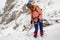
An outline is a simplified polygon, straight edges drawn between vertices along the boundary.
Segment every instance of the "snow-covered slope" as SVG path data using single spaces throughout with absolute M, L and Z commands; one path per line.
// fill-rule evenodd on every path
M 35 29 L 31 29 L 28 33 L 25 31 L 24 32 L 18 31 L 21 29 L 17 30 L 11 34 L 11 33 L 7 35 L 0 37 L 0 40 L 60 40 L 60 24 L 54 24 L 56 25 L 49 26 L 45 28 L 44 29 L 45 33 L 43 38 L 41 37 L 40 36 L 38 32 L 38 37 L 36 38 L 33 37 L 33 30 Z
M 36 40 L 35 39 L 33 36 L 33 34 L 34 28 L 33 28 L 29 30 L 30 27 L 32 27 L 34 26 L 31 26 L 30 21 L 30 15 L 28 11 L 27 13 L 27 9 L 25 4 L 29 1 L 27 0 L 15 0 L 11 5 L 11 6 L 14 5 L 14 7 L 10 10 L 5 13 L 2 13 L 1 17 L 0 15 L 0 24 L 1 22 L 0 27 L 0 40 L 34 40 L 32 39 Z M 57 0 L 46 0 L 48 1 L 44 0 L 42 0 L 36 1 L 38 0 L 34 1 L 36 0 L 32 1 L 36 3 L 34 4 L 36 4 L 41 8 L 42 8 L 44 18 L 43 16 L 43 18 L 48 20 L 49 23 L 54 25 L 46 26 L 48 27 L 44 28 L 45 34 L 44 33 L 44 38 L 40 38 L 42 37 L 38 36 L 37 40 L 39 39 L 40 40 L 40 39 L 47 40 L 60 40 L 59 36 L 60 38 L 60 36 L 59 32 L 60 34 L 59 30 L 60 31 L 59 27 L 60 29 L 59 25 L 60 27 L 60 24 L 58 24 L 53 20 L 57 20 L 55 19 L 60 20 L 60 5 L 59 7 L 60 0 L 55 1 Z M 23 30 L 26 26 L 26 30 L 23 31 Z M 2 20 L 3 18 L 4 22 Z M 25 9 L 26 7 L 26 11 Z M 56 5 L 57 5 L 57 6 L 56 7 Z M 8 7 L 8 9 L 9 9 L 9 8 Z M 51 20 L 52 20 L 52 21 L 51 22 Z M 2 22 L 3 22 L 3 23 L 2 24 Z M 24 28 L 24 26 L 25 26 L 25 27 Z M 16 28 L 16 29 L 15 30 L 15 28 Z

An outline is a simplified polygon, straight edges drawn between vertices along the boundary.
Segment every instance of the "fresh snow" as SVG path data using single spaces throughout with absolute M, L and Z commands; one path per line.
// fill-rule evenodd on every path
M 41 39 L 46 40 L 60 40 L 60 24 L 54 24 L 56 25 L 49 26 L 44 28 L 44 33 L 45 33 L 43 37 L 43 39 L 39 34 L 38 32 L 38 37 L 36 38 L 33 37 L 33 34 L 34 28 L 29 31 L 29 32 L 25 31 L 21 32 L 23 31 L 19 31 L 20 29 L 18 31 L 18 29 L 11 34 L 10 32 L 8 35 L 3 35 L 5 36 L 0 37 L 0 40 L 43 40 Z M 9 30 L 11 28 L 7 29 Z M 5 33 L 7 31 L 3 32 Z M 12 31 L 12 30 L 11 29 L 11 31 Z M 8 33 L 8 30 L 7 32 Z
M 23 13 L 16 19 L 5 25 L 3 24 L 5 23 L 1 24 L 0 25 L 0 40 L 60 40 L 60 23 L 57 23 L 53 20 L 60 20 L 60 4 L 59 6 L 60 1 L 59 0 L 55 1 L 57 0 L 49 0 L 45 1 L 47 0 L 41 0 L 43 1 L 40 0 L 38 3 L 36 2 L 37 0 L 36 1 L 34 0 L 35 2 L 35 4 L 36 4 L 40 7 L 42 8 L 43 12 L 43 18 L 49 20 L 47 21 L 51 24 L 54 24 L 46 27 L 44 27 L 44 35 L 45 36 L 41 37 L 38 31 L 38 37 L 36 38 L 33 37 L 34 28 L 33 25 L 32 27 L 30 23 L 31 19 L 30 21 L 31 17 L 30 19 L 30 14 L 28 14 L 28 12 L 23 14 Z M 29 1 L 27 0 L 16 0 L 12 3 L 14 4 L 15 2 L 16 4 L 9 14 L 8 16 L 10 17 L 11 14 L 12 16 L 12 12 L 18 10 L 18 12 L 23 11 L 22 8 L 24 5 L 25 4 Z M 19 25 L 17 29 L 15 30 L 13 29 L 14 25 L 15 27 L 17 23 Z M 27 29 L 28 30 L 21 31 L 25 28 L 23 26 L 25 25 Z M 3 17 L 0 17 L 0 23 L 2 18 Z M 33 28 L 29 30 L 28 28 L 31 27 Z M 50 5 L 47 4 L 50 3 Z M 55 15 L 56 12 L 57 15 Z M 0 1 L 2 4 L 1 0 Z M 44 5 L 43 6 L 43 4 L 44 4 Z M 17 14 L 17 16 L 18 16 L 18 15 Z

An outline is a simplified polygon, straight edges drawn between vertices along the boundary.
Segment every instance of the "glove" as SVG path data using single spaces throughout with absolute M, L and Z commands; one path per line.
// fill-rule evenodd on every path
M 34 21 L 29 22 L 32 24 L 33 22 Z

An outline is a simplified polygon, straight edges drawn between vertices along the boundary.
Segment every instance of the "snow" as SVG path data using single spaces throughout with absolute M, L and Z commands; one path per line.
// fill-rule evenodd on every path
M 60 40 L 60 23 L 57 23 L 55 21 L 51 21 L 51 20 L 60 20 L 60 12 L 59 12 L 60 11 L 60 5 L 59 5 L 60 1 L 58 0 L 56 1 L 56 0 L 48 0 L 46 1 L 46 0 L 44 1 L 44 0 L 40 1 L 38 3 L 36 2 L 37 0 L 36 1 L 34 0 L 36 5 L 37 4 L 39 7 L 43 9 L 43 15 L 44 17 L 42 18 L 47 19 L 49 23 L 54 24 L 49 26 L 50 26 L 44 27 L 44 36 L 42 37 L 40 35 L 38 31 L 38 37 L 36 38 L 33 37 L 34 27 L 32 26 L 32 29 L 28 30 L 29 27 L 31 27 L 31 24 L 30 23 L 31 20 L 30 20 L 30 14 L 28 14 L 28 12 L 23 14 L 23 13 L 17 18 L 9 23 L 7 24 L 5 26 L 4 23 L 3 24 L 0 24 L 0 40 Z M 28 2 L 28 0 L 15 0 L 14 3 L 11 4 L 13 4 L 16 3 L 16 4 L 9 14 L 7 18 L 9 18 L 12 14 L 12 12 L 18 10 L 18 12 L 23 11 L 22 8 Z M 13 29 L 14 26 L 16 26 L 16 24 L 20 25 L 18 27 L 16 30 Z M 22 31 L 24 29 L 24 24 L 26 26 L 27 30 Z M 0 22 L 1 22 L 2 17 L 0 17 Z M 51 4 L 49 6 L 48 3 L 50 3 L 51 2 Z M 57 15 L 54 14 L 56 13 Z M 1 3 L 3 3 L 2 1 Z M 53 17 L 51 17 L 52 15 Z M 45 4 L 43 5 L 43 4 Z M 1 0 L 0 0 L 1 1 Z M 2 4 L 1 4 L 2 5 Z M 41 4 L 41 5 L 40 4 Z M 40 5 L 40 6 L 39 5 Z M 57 5 L 57 6 L 56 6 Z M 17 15 L 18 16 L 18 15 Z M 54 15 L 54 16 L 53 15 Z
M 60 29 L 60 24 L 56 24 L 54 25 L 49 27 L 47 31 L 47 38 L 44 39 L 49 40 L 60 40 L 59 36 L 60 38 L 60 31 L 59 33 Z
M 60 23 L 59 24 L 56 23 L 56 24 L 50 26 L 44 27 L 44 32 L 45 34 L 44 34 L 44 37 L 42 39 L 38 31 L 38 38 L 37 38 L 36 39 L 33 37 L 34 28 L 31 29 L 31 30 L 28 31 L 22 31 L 23 27 L 24 24 L 28 26 L 27 24 L 25 24 L 26 22 L 28 22 L 28 21 L 24 20 L 25 16 L 27 19 L 30 19 L 30 18 L 27 18 L 26 14 L 21 14 L 21 16 L 18 18 L 18 20 L 17 20 L 18 22 L 17 22 L 19 24 L 19 27 L 16 30 L 13 30 L 13 26 L 15 26 L 14 22 L 15 23 L 15 21 L 13 21 L 6 25 L 5 25 L 5 27 L 9 27 L 7 29 L 1 30 L 1 32 L 0 32 L 0 40 L 42 40 L 43 39 L 43 40 L 60 40 L 59 36 L 60 37 L 60 32 L 59 32 L 60 31 Z M 22 23 L 20 26 L 20 22 Z M 28 16 L 29 17 L 29 15 Z M 22 16 L 24 16 L 22 17 Z M 19 20 L 20 19 L 20 21 Z M 22 19 L 23 19 L 23 20 Z M 24 22 L 24 23 L 23 23 Z
M 0 9 L 1 11 L 3 7 L 4 9 L 4 7 L 6 0 L 0 0 Z
M 34 40 L 35 38 L 33 36 L 33 30 L 35 29 L 31 29 L 28 33 L 26 31 L 22 32 L 17 30 L 15 31 L 11 34 L 11 33 L 7 35 L 0 37 L 0 40 Z M 37 39 L 41 40 L 39 39 L 48 40 L 60 40 L 59 36 L 60 38 L 60 24 L 54 24 L 56 25 L 49 26 L 45 28 L 44 29 L 45 33 L 43 38 L 42 39 L 38 33 L 38 38 L 35 39 L 39 40 Z M 5 30 L 4 34 L 6 32 Z M 7 31 L 7 33 L 8 33 L 8 32 Z

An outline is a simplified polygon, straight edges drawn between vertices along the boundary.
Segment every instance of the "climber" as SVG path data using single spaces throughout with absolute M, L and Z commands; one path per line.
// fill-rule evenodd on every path
M 35 37 L 37 37 L 38 31 L 38 26 L 39 24 L 40 32 L 40 36 L 43 36 L 44 32 L 43 34 L 43 22 L 42 11 L 39 7 L 34 4 L 33 4 L 30 2 L 29 2 L 25 5 L 30 9 L 31 13 L 30 12 L 31 16 L 31 25 L 33 21 L 34 25 L 34 29 L 35 27 L 34 36 Z

